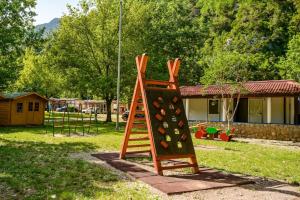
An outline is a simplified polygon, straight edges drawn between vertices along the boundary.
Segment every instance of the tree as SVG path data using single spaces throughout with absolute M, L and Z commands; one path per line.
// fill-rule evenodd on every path
M 143 37 L 143 45 L 144 51 L 148 53 L 150 56 L 151 61 L 147 76 L 150 78 L 161 79 L 168 79 L 168 74 L 166 64 L 167 60 L 179 57 L 182 61 L 181 75 L 179 80 L 181 84 L 196 84 L 199 80 L 203 72 L 202 68 L 198 65 L 197 61 L 199 57 L 197 53 L 198 48 L 202 45 L 202 39 L 196 19 L 197 19 L 197 13 L 195 13 L 195 2 L 188 0 L 153 0 L 148 2 L 150 9 L 149 9 L 144 28 L 140 37 Z
M 32 48 L 28 48 L 25 52 L 22 62 L 23 68 L 20 72 L 18 79 L 14 85 L 15 89 L 21 91 L 36 92 L 47 97 L 56 96 L 62 92 L 62 90 L 64 79 L 60 73 L 49 67 L 48 59 L 46 54 L 37 54 Z
M 279 63 L 278 62 L 278 66 L 280 70 L 281 76 L 286 79 L 294 79 L 298 81 L 300 81 L 300 34 L 296 34 L 290 41 L 288 45 L 288 49 L 285 57 L 282 57 Z
M 221 98 L 223 103 L 223 110 L 225 113 L 227 124 L 227 130 L 230 130 L 230 125 L 233 121 L 240 99 L 241 95 L 246 92 L 244 88 L 244 83 L 252 77 L 254 73 L 257 60 L 253 55 L 253 57 L 246 54 L 242 54 L 235 52 L 223 52 L 218 54 L 218 57 L 212 60 L 206 71 L 204 76 L 202 77 L 202 81 L 205 85 L 212 84 L 216 85 L 219 89 L 221 94 Z
M 198 4 L 201 14 L 198 21 L 199 21 L 201 32 L 205 37 L 205 45 L 200 49 L 201 55 L 200 64 L 205 70 L 210 64 L 207 62 L 221 55 L 218 54 L 223 51 L 232 52 L 236 52 L 247 55 L 252 58 L 258 57 L 255 67 L 257 71 L 251 78 L 254 80 L 271 79 L 277 79 L 281 78 L 276 64 L 281 56 L 285 54 L 285 50 L 289 39 L 289 31 L 290 21 L 295 11 L 295 7 L 292 1 L 264 1 L 248 0 L 244 1 L 236 0 L 229 0 L 205 1 L 199 0 Z
M 82 1 L 79 8 L 70 8 L 70 13 L 62 18 L 60 27 L 53 37 L 49 51 L 58 70 L 64 74 L 67 81 L 66 88 L 75 93 L 79 92 L 81 97 L 91 98 L 98 97 L 105 99 L 107 106 L 107 122 L 111 121 L 111 103 L 116 97 L 116 89 L 118 33 L 118 24 L 119 0 L 99 0 L 91 2 Z M 121 87 L 127 89 L 123 85 L 134 82 L 134 56 L 141 52 L 139 38 L 137 35 L 142 26 L 145 22 L 143 18 L 146 12 L 146 8 L 142 2 L 136 1 L 127 1 L 124 7 L 124 13 L 126 13 L 124 17 L 123 32 L 124 41 L 122 56 L 122 78 Z
M 16 78 L 20 69 L 23 67 L 18 61 L 23 54 L 26 46 L 32 46 L 36 47 L 40 44 L 41 36 L 41 32 L 35 32 L 33 24 L 33 18 L 35 15 L 33 9 L 36 3 L 35 0 L 2 0 L 0 3 L 0 36 L 1 40 L 0 45 L 0 89 L 6 89 Z

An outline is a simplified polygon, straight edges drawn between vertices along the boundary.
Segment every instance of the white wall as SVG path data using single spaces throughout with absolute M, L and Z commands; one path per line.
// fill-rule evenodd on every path
M 198 98 L 200 99 L 189 99 L 189 111 L 188 116 L 189 116 L 188 120 L 197 120 L 206 121 L 207 119 L 207 99 L 203 98 Z

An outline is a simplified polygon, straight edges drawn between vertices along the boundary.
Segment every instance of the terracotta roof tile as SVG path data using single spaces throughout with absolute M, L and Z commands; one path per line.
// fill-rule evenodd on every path
M 285 95 L 289 96 L 300 95 L 300 85 L 298 82 L 291 80 L 269 80 L 265 81 L 250 81 L 243 84 L 242 94 L 248 96 L 276 96 Z M 182 97 L 210 96 L 215 96 L 222 95 L 222 90 L 224 95 L 229 95 L 231 92 L 229 85 L 225 85 L 223 88 L 218 85 L 211 85 L 207 86 L 201 85 L 195 86 L 182 86 L 180 89 Z

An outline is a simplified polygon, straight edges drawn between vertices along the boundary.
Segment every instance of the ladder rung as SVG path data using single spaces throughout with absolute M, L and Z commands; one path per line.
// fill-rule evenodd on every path
M 183 168 L 192 167 L 196 167 L 196 164 L 180 164 L 182 165 L 178 165 L 168 166 L 162 167 L 162 170 L 174 169 Z
M 149 139 L 148 135 L 147 137 L 136 138 L 132 138 L 128 140 L 130 141 L 142 141 L 149 140 Z
M 147 119 L 143 118 L 134 118 L 135 121 L 145 121 Z
M 145 114 L 145 111 L 137 110 L 136 109 L 135 114 Z
M 137 106 L 144 106 L 144 104 L 142 103 L 137 103 Z
M 128 145 L 127 148 L 131 148 L 142 147 L 148 147 L 151 145 L 149 144 L 140 144 L 136 145 Z
M 177 89 L 170 88 L 166 88 L 154 87 L 148 87 L 145 89 L 153 90 L 164 91 L 168 91 L 173 90 L 173 91 Z
M 132 151 L 126 152 L 126 154 L 130 154 L 141 153 L 149 153 L 152 151 L 150 150 L 142 150 L 140 151 Z
M 130 134 L 148 134 L 148 132 L 130 132 Z
M 151 85 L 160 85 L 167 86 L 175 83 L 173 82 L 166 81 L 156 80 L 146 80 L 146 84 Z
M 133 124 L 133 128 L 147 128 L 146 124 Z

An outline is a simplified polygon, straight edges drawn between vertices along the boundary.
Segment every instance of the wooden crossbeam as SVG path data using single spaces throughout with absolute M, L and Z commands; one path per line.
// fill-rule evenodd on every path
M 136 154 L 145 153 L 149 153 L 152 151 L 150 150 L 143 150 L 139 151 L 127 151 L 126 154 Z
M 129 141 L 142 141 L 149 140 L 149 139 L 148 135 L 147 137 L 135 138 L 130 138 Z
M 128 145 L 127 148 L 131 148 L 144 147 L 148 147 L 151 145 L 149 144 L 140 144 L 136 145 Z
M 147 134 L 148 134 L 148 132 L 131 132 L 129 133 L 133 135 L 137 135 L 144 134 L 142 135 Z

